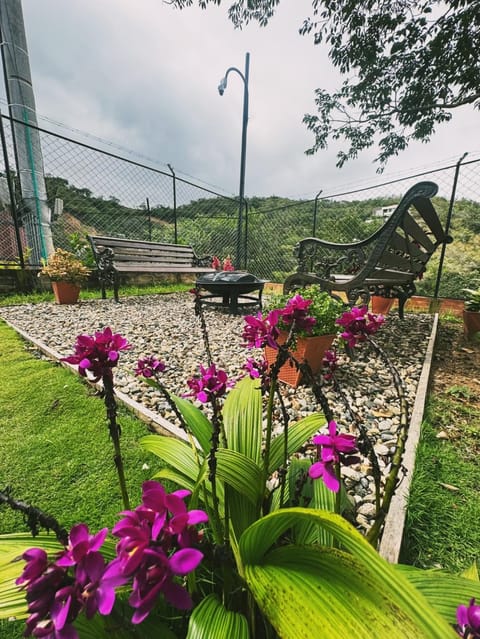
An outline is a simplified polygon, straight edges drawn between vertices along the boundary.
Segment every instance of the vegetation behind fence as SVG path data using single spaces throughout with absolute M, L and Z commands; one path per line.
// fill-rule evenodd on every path
M 465 158 L 459 167 L 451 165 L 382 184 L 377 177 L 377 184 L 348 192 L 324 190 L 321 196 L 312 200 L 294 201 L 279 197 L 246 199 L 242 232 L 243 262 L 239 264 L 235 254 L 237 246 L 238 199 L 215 192 L 176 176 L 173 169 L 167 172 L 39 128 L 41 139 L 48 205 L 52 213 L 53 244 L 66 248 L 89 233 L 192 245 L 197 253 L 232 257 L 237 266 L 269 280 L 280 282 L 297 267 L 292 253 L 296 243 L 304 237 L 315 236 L 335 242 L 349 242 L 366 237 L 383 224 L 391 209 L 411 186 L 421 180 L 432 180 L 440 186 L 435 204 L 444 222 L 451 212 L 451 233 L 455 241 L 447 247 L 439 295 L 446 297 L 461 297 L 464 286 L 480 286 L 480 158 Z M 0 185 L 0 264 L 20 263 L 23 255 L 28 261 L 28 243 L 22 223 L 25 212 L 15 169 L 15 157 L 10 118 L 2 116 L 4 136 Z M 435 292 L 440 255 L 435 255 L 423 280 L 418 287 L 420 292 L 431 295 Z

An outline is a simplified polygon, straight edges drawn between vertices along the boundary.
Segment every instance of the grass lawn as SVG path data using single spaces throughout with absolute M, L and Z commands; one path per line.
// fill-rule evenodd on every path
M 189 291 L 192 287 L 192 284 L 185 283 L 167 284 L 156 284 L 144 286 L 138 286 L 126 285 L 121 287 L 119 296 L 142 295 L 158 294 Z M 0 306 L 23 304 L 27 303 L 54 302 L 54 297 L 53 292 L 49 291 L 29 293 L 6 293 L 0 294 Z M 98 299 L 102 296 L 99 289 L 81 289 L 79 300 Z M 113 298 L 113 291 L 108 289 L 107 296 Z
M 85 521 L 94 529 L 113 524 L 122 505 L 113 458 L 113 448 L 109 439 L 103 401 L 93 389 L 63 367 L 35 356 L 13 330 L 0 322 L 0 435 L 2 443 L 0 450 L 0 489 L 10 486 L 15 497 L 39 507 L 57 518 L 66 528 L 79 521 Z M 122 447 L 130 496 L 133 504 L 138 502 L 142 481 L 153 475 L 153 470 L 143 469 L 143 464 L 151 462 L 139 448 L 137 440 L 148 432 L 145 424 L 120 408 L 119 419 L 122 429 Z M 21 515 L 3 507 L 0 519 L 0 533 L 26 530 Z
M 14 331 L 0 321 L 0 477 L 0 490 L 10 487 L 14 498 L 36 506 L 54 517 L 67 529 L 81 521 L 86 522 L 94 532 L 105 526 L 111 527 L 117 520 L 117 515 L 123 508 L 113 458 L 113 448 L 109 439 L 104 403 L 91 387 L 62 366 L 40 358 Z M 158 467 L 158 458 L 153 459 L 139 449 L 138 440 L 149 432 L 145 424 L 120 408 L 118 420 L 122 428 L 121 442 L 128 489 L 132 508 L 139 503 L 142 482 L 152 476 Z M 0 533 L 28 531 L 23 516 L 5 506 L 0 506 Z M 22 637 L 23 622 L 11 624 L 0 620 L 0 638 L 15 639 Z
M 401 561 L 425 568 L 441 567 L 451 572 L 459 573 L 476 561 L 480 563 L 480 529 L 478 525 L 480 518 L 480 467 L 478 460 L 480 429 L 480 410 L 461 401 L 450 392 L 429 399 L 422 431 L 422 436 L 417 449 L 415 471 L 410 491 Z M 464 423 L 461 437 L 446 441 L 437 437 L 442 426 Z

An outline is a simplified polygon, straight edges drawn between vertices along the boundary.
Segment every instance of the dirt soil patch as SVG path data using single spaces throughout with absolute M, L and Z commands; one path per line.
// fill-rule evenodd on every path
M 442 392 L 453 386 L 465 386 L 476 396 L 478 408 L 480 405 L 480 339 L 467 340 L 463 333 L 463 324 L 444 321 L 440 318 L 432 365 L 431 388 L 433 392 Z
M 430 382 L 430 393 L 437 398 L 447 398 L 458 405 L 454 422 L 446 430 L 448 435 L 453 438 L 461 436 L 463 427 L 472 430 L 472 416 L 480 414 L 480 334 L 474 339 L 467 340 L 463 332 L 463 324 L 450 322 L 440 319 L 434 352 Z M 476 437 L 476 450 L 480 455 L 480 437 Z

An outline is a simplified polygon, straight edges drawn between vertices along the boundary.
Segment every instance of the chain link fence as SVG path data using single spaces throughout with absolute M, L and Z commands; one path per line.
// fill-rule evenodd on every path
M 220 194 L 178 177 L 172 168 L 167 172 L 43 129 L 38 128 L 41 140 L 48 204 L 52 217 L 52 233 L 55 246 L 69 249 L 90 233 L 192 245 L 198 255 L 232 256 L 235 265 L 268 280 L 281 282 L 297 268 L 293 252 L 298 240 L 315 235 L 333 242 L 349 242 L 365 238 L 381 226 L 408 188 L 421 180 L 431 180 L 440 186 L 434 202 L 444 222 L 451 219 L 451 233 L 455 241 L 447 247 L 445 257 L 439 252 L 430 261 L 428 270 L 418 288 L 424 294 L 460 298 L 462 286 L 480 286 L 480 158 L 463 157 L 458 163 L 387 182 L 378 181 L 353 190 L 325 190 L 312 200 L 291 202 L 281 198 L 250 198 L 245 201 L 241 241 L 237 239 L 238 199 Z M 2 152 L 3 164 L 0 168 L 0 264 L 22 263 L 23 259 L 28 260 L 28 241 L 22 221 L 25 214 L 15 167 L 15 156 L 10 117 L 2 115 Z M 445 270 L 439 286 L 437 274 L 440 266 Z M 241 249 L 240 261 L 236 255 L 239 245 Z

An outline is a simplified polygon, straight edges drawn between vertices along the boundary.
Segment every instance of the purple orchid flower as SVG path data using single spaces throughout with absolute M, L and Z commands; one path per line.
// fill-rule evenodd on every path
M 279 335 L 279 331 L 277 327 L 281 311 L 276 309 L 269 312 L 264 319 L 260 311 L 256 316 L 250 315 L 245 317 L 245 324 L 242 336 L 245 341 L 244 345 L 248 348 L 261 348 L 267 345 L 275 349 L 278 349 L 277 339 Z
M 304 299 L 301 295 L 297 294 L 287 302 L 285 308 L 280 311 L 282 320 L 287 326 L 292 325 L 295 321 L 295 325 L 298 330 L 304 330 L 307 332 L 311 332 L 317 320 L 314 317 L 308 316 L 308 308 L 312 305 L 312 300 Z
M 354 307 L 349 311 L 344 312 L 335 322 L 346 329 L 340 335 L 348 344 L 353 349 L 359 342 L 365 341 L 369 335 L 375 334 L 386 319 L 381 315 L 376 315 L 368 311 L 368 306 Z
M 156 377 L 154 376 L 165 371 L 166 367 L 165 363 L 159 360 L 155 356 L 151 356 L 138 359 L 136 370 L 135 368 L 135 376 L 142 376 L 146 378 Z
M 234 385 L 234 380 L 229 380 L 225 371 L 216 368 L 215 364 L 212 364 L 206 369 L 200 364 L 200 375 L 187 380 L 187 384 L 192 391 L 183 395 L 185 397 L 193 397 L 202 403 L 206 403 L 219 398 L 225 395 L 227 389 Z
M 314 437 L 312 441 L 318 447 L 317 451 L 321 459 L 310 466 L 309 471 L 309 476 L 313 479 L 321 478 L 328 489 L 338 493 L 340 485 L 337 475 L 336 470 L 337 465 L 342 461 L 348 463 L 352 461 L 356 461 L 356 458 L 349 458 L 347 456 L 357 452 L 356 439 L 353 435 L 343 434 L 337 434 L 337 426 L 336 422 L 332 420 L 328 426 L 328 434 L 321 434 Z
M 94 375 L 94 381 L 98 381 L 105 375 L 112 376 L 112 368 L 116 366 L 119 358 L 119 351 L 131 348 L 131 346 L 126 339 L 119 334 L 114 334 L 109 326 L 102 331 L 96 332 L 93 336 L 85 335 L 79 335 L 76 342 L 74 354 L 61 360 L 78 366 L 79 374 L 86 377 L 88 370 Z
M 328 427 L 329 435 L 323 435 L 321 434 L 313 437 L 313 443 L 321 448 L 322 461 L 327 462 L 331 461 L 338 462 L 340 461 L 339 453 L 350 454 L 357 452 L 356 440 L 355 436 L 347 434 L 337 434 L 337 423 L 333 420 L 329 422 Z
M 129 603 L 136 609 L 131 621 L 136 624 L 144 620 L 151 611 L 160 593 L 173 605 L 180 609 L 188 609 L 193 605 L 190 596 L 183 586 L 175 582 L 176 576 L 183 576 L 195 569 L 203 558 L 203 554 L 191 545 L 200 542 L 201 536 L 193 526 L 209 521 L 207 514 L 200 510 L 188 510 L 184 501 L 191 493 L 186 490 L 179 490 L 168 494 L 159 482 L 152 480 L 144 482 L 142 489 L 142 503 L 133 511 L 123 512 L 124 517 L 113 529 L 112 533 L 120 539 L 117 545 L 117 558 L 111 561 L 102 578 L 114 581 L 120 577 L 133 578 L 133 588 Z
M 461 605 L 457 607 L 457 614 L 458 630 L 461 637 L 467 637 L 470 639 L 476 639 L 480 638 L 480 605 L 475 605 L 475 597 L 469 601 L 469 606 Z

